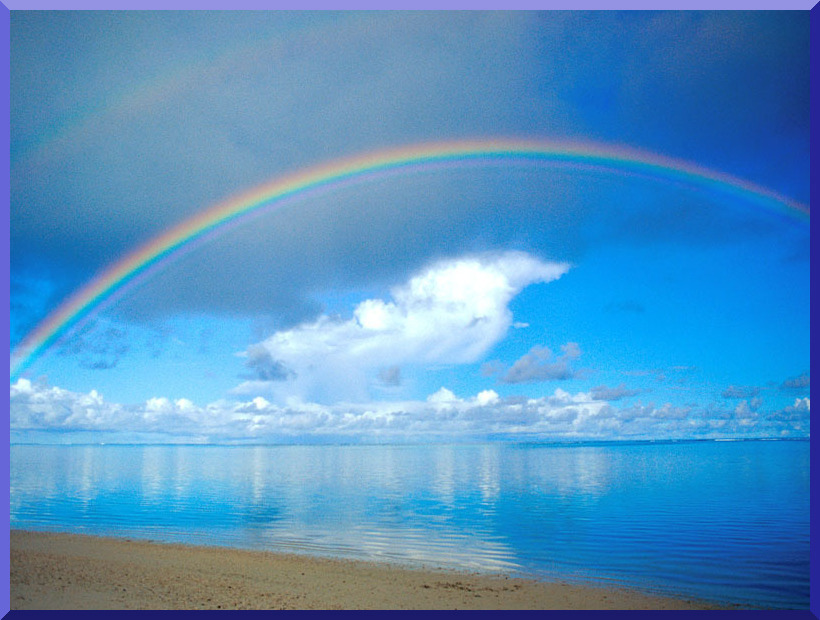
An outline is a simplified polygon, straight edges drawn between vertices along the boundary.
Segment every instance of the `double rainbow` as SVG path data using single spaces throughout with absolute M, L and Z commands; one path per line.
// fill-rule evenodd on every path
M 36 358 L 79 322 L 118 292 L 124 293 L 128 284 L 137 285 L 139 276 L 148 277 L 195 241 L 262 208 L 281 204 L 287 200 L 306 197 L 315 191 L 330 191 L 349 184 L 366 182 L 378 177 L 424 170 L 445 165 L 496 164 L 532 161 L 550 164 L 597 168 L 648 176 L 742 196 L 766 207 L 786 212 L 807 220 L 810 212 L 807 206 L 748 182 L 684 162 L 624 148 L 610 148 L 598 145 L 539 142 L 519 140 L 481 140 L 423 144 L 346 158 L 279 178 L 213 206 L 174 227 L 126 256 L 78 290 L 44 320 L 12 351 L 10 369 L 12 380 Z

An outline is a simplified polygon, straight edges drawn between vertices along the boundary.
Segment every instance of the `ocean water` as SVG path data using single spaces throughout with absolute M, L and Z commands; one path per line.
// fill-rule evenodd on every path
M 392 562 L 419 566 L 453 568 L 634 587 L 647 591 L 757 607 L 807 609 L 809 602 L 809 441 L 702 442 L 547 445 L 518 444 L 389 446 L 12 446 L 10 482 L 11 527 L 269 550 Z

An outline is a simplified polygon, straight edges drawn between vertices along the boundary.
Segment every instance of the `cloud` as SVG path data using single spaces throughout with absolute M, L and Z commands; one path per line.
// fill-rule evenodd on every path
M 306 16 L 203 14 L 137 16 L 126 13 L 70 15 L 44 12 L 18 16 L 12 67 L 11 267 L 14 275 L 45 265 L 67 267 L 48 276 L 48 287 L 66 293 L 127 252 L 215 202 L 283 174 L 335 158 L 400 144 L 496 135 L 549 136 L 561 140 L 588 137 L 690 159 L 783 190 L 801 193 L 808 177 L 808 25 L 797 16 L 663 14 L 649 17 L 575 14 L 371 14 Z M 582 227 L 591 217 L 602 218 L 601 230 L 648 239 L 704 235 L 703 218 L 672 216 L 654 200 L 649 208 L 630 207 L 630 223 L 618 229 L 607 225 L 613 199 L 624 205 L 618 184 L 569 181 L 559 174 L 506 171 L 504 184 L 491 175 L 430 175 L 307 201 L 288 213 L 287 225 L 273 215 L 232 231 L 229 241 L 210 243 L 208 257 L 179 261 L 122 300 L 116 311 L 134 321 L 181 312 L 269 313 L 290 327 L 321 313 L 308 294 L 336 284 L 380 285 L 426 263 L 440 247 L 461 251 L 501 247 L 510 242 L 550 250 L 551 256 L 571 260 L 588 240 Z M 54 296 L 43 309 L 33 299 L 15 295 L 15 303 L 28 305 L 27 327 L 63 297 Z M 709 226 L 715 239 L 727 240 L 729 226 Z M 755 66 L 767 79 L 752 79 L 737 67 Z M 74 49 L 70 58 L 58 60 L 61 49 Z M 33 146 L 49 146 L 30 159 Z M 698 106 L 705 99 L 722 105 Z
M 577 343 L 571 342 L 561 346 L 562 356 L 555 357 L 549 348 L 536 345 L 526 354 L 515 362 L 499 380 L 503 383 L 513 384 L 524 383 L 530 383 L 555 380 L 564 380 L 576 377 L 579 372 L 572 368 L 570 362 L 578 359 L 581 354 L 580 348 Z
M 785 380 L 781 385 L 781 389 L 788 390 L 802 390 L 810 387 L 810 374 L 807 372 L 796 377 Z
M 810 415 L 810 398 L 796 398 L 793 404 L 782 409 L 771 413 L 768 417 L 772 419 L 793 422 L 808 422 Z
M 445 387 L 441 387 L 439 390 L 427 397 L 427 402 L 436 405 L 442 404 L 445 405 L 458 402 L 459 400 L 453 392 Z
M 401 385 L 401 371 L 399 366 L 391 366 L 386 368 L 381 369 L 378 374 L 378 377 L 383 386 L 395 387 Z
M 745 399 L 752 398 L 758 395 L 760 391 L 760 388 L 755 386 L 739 386 L 731 385 L 723 391 L 721 395 L 725 399 L 734 399 L 741 398 Z
M 692 375 L 698 370 L 696 366 L 680 365 L 675 365 L 666 368 L 656 369 L 647 372 L 647 374 L 655 373 L 655 380 L 659 383 L 673 383 L 679 385 L 686 385 L 690 380 Z M 637 376 L 636 372 L 628 372 L 624 374 Z
M 151 15 L 20 13 L 12 65 L 11 281 L 31 284 L 12 288 L 15 339 L 78 284 L 132 249 L 216 201 L 303 167 L 377 149 L 419 142 L 504 135 L 629 145 L 721 170 L 806 200 L 808 193 L 808 24 L 802 16 L 668 13 L 647 15 L 502 13 L 293 16 L 232 14 Z M 504 318 L 478 325 L 436 323 L 460 312 L 406 310 L 398 298 L 372 299 L 359 316 L 332 319 L 319 303 L 329 295 L 394 287 L 442 256 L 513 247 L 585 265 L 583 274 L 593 274 L 601 263 L 575 261 L 612 243 L 626 262 L 611 262 L 612 279 L 590 287 L 590 309 L 638 313 L 654 294 L 673 303 L 665 284 L 654 289 L 645 256 L 658 256 L 672 279 L 692 272 L 686 266 L 677 274 L 676 252 L 620 252 L 637 244 L 736 243 L 767 232 L 767 218 L 742 209 L 712 209 L 717 196 L 668 182 L 533 163 L 524 166 L 446 167 L 405 177 L 379 179 L 283 204 L 192 250 L 105 311 L 137 323 L 174 315 L 254 317 L 293 337 L 289 343 L 247 348 L 239 395 L 264 396 L 284 407 L 291 393 L 309 402 L 366 401 L 380 388 L 398 394 L 414 381 L 412 365 L 457 363 L 470 357 L 469 343 L 486 352 Z M 558 379 L 578 372 L 547 349 L 532 349 L 520 362 L 517 381 Z M 101 353 L 84 352 L 87 367 L 114 365 L 123 353 L 111 339 Z M 362 325 L 380 312 L 399 326 L 394 333 Z M 561 416 L 585 419 L 577 402 L 561 409 Z M 808 254 L 808 230 L 788 237 Z M 430 338 L 408 319 L 423 316 Z M 484 370 L 502 377 L 513 358 L 502 368 Z M 29 146 L 49 146 L 29 159 Z M 635 409 L 632 424 L 647 419 Z M 267 338 L 270 330 L 239 345 Z M 640 277 L 622 278 L 633 267 Z
M 623 383 L 613 388 L 610 388 L 605 385 L 598 386 L 591 389 L 591 394 L 593 399 L 596 400 L 615 401 L 630 397 L 638 394 L 642 390 L 634 389 L 627 389 Z
M 78 394 L 56 387 L 33 383 L 26 379 L 19 379 L 10 389 L 10 415 L 11 427 L 15 429 L 40 429 L 57 430 L 66 428 L 81 430 L 103 426 L 107 428 L 119 425 L 127 415 L 122 407 L 104 402 L 103 397 L 94 390 L 86 394 Z
M 490 360 L 490 361 L 483 363 L 480 368 L 480 372 L 481 376 L 485 377 L 489 377 L 499 373 L 504 370 L 504 364 L 499 360 Z
M 255 345 L 248 348 L 246 354 L 246 358 L 245 366 L 253 371 L 251 375 L 244 375 L 244 378 L 256 381 L 283 381 L 293 375 L 293 371 L 290 370 L 281 363 L 274 360 L 271 356 L 269 351 L 260 345 Z
M 751 401 L 743 400 L 739 402 L 734 411 L 736 416 L 743 418 L 749 418 L 756 417 L 756 413 L 760 406 L 762 401 L 758 398 L 753 398 Z
M 410 143 L 523 132 L 535 117 L 541 122 L 568 118 L 560 99 L 543 101 L 536 96 L 538 69 L 528 60 L 541 54 L 530 40 L 535 22 L 527 15 L 420 15 L 348 15 L 296 17 L 225 15 L 150 16 L 88 15 L 69 20 L 57 15 L 26 16 L 15 22 L 13 156 L 12 261 L 17 271 L 43 260 L 71 264 L 69 290 L 127 251 L 220 200 L 295 170 L 353 154 Z M 182 260 L 162 275 L 163 287 L 149 282 L 118 308 L 133 320 L 182 311 L 274 312 L 291 326 L 320 312 L 305 295 L 305 287 L 337 284 L 339 278 L 368 283 L 375 277 L 391 278 L 428 261 L 437 248 L 476 249 L 462 222 L 474 230 L 486 229 L 488 218 L 474 210 L 473 197 L 484 195 L 482 210 L 498 212 L 498 195 L 465 189 L 464 184 L 420 175 L 386 193 L 381 190 L 312 201 L 289 215 L 286 227 L 275 217 L 258 219 L 226 244 L 213 243 L 211 258 L 195 263 Z M 71 66 L 55 62 L 51 49 L 76 49 Z M 522 231 L 491 218 L 507 238 Z M 529 207 L 532 217 L 544 218 L 540 200 Z M 44 142 L 50 147 L 30 156 L 30 146 Z M 567 22 L 569 15 L 555 17 L 554 24 Z M 457 206 L 450 196 L 467 195 Z M 506 204 L 516 199 L 505 187 Z
M 60 346 L 58 353 L 65 356 L 76 356 L 80 366 L 94 370 L 103 370 L 114 368 L 125 354 L 131 349 L 128 340 L 128 331 L 122 326 L 102 319 L 85 326 Z
M 124 405 L 108 402 L 96 390 L 83 394 L 20 379 L 10 387 L 10 424 L 13 441 L 34 437 L 69 438 L 90 433 L 126 442 L 136 438 L 161 442 L 210 441 L 236 442 L 257 441 L 313 442 L 331 440 L 358 441 L 445 441 L 498 439 L 537 440 L 640 438 L 648 439 L 802 435 L 808 432 L 810 399 L 796 399 L 793 405 L 771 414 L 757 414 L 749 404 L 734 409 L 681 407 L 666 403 L 660 405 L 639 403 L 621 408 L 583 392 L 572 394 L 560 389 L 540 398 L 503 397 L 493 390 L 481 390 L 474 396 L 463 398 L 444 386 L 423 400 L 325 404 L 297 401 L 279 405 L 259 396 L 245 400 L 220 400 L 201 407 L 186 399 L 151 398 L 138 405 Z
M 278 332 L 247 350 L 248 359 L 262 360 L 263 368 L 288 369 L 288 374 L 280 372 L 271 378 L 286 384 L 280 388 L 275 385 L 269 387 L 283 398 L 340 399 L 367 400 L 367 383 L 375 371 L 382 383 L 399 377 L 398 367 L 404 364 L 439 364 L 476 362 L 507 333 L 514 320 L 507 304 L 525 287 L 536 282 L 551 282 L 567 272 L 568 265 L 542 261 L 519 251 L 497 254 L 485 254 L 440 261 L 430 266 L 391 291 L 392 300 L 366 299 L 357 305 L 351 318 L 346 320 L 323 315 L 313 322 Z M 577 357 L 577 345 L 568 345 L 563 361 Z M 384 368 L 396 368 L 392 375 L 384 375 Z M 251 386 L 244 385 L 238 388 L 246 392 Z

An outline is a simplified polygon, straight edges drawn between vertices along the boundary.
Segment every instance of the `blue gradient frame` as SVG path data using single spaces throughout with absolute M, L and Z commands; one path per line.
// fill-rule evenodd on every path
M 330 0 L 314 0 L 310 2 L 278 2 L 275 7 L 261 0 L 236 0 L 230 3 L 231 9 L 434 9 L 646 9 L 699 10 L 746 9 L 811 10 L 811 29 L 815 34 L 820 32 L 820 9 L 810 0 L 781 0 L 775 3 L 770 0 L 681 0 L 661 3 L 654 0 L 588 0 L 580 3 L 569 0 L 549 0 L 545 2 L 523 0 L 501 3 L 496 0 L 417 0 L 413 2 L 390 0 L 386 3 L 378 0 L 361 0 L 341 2 Z M 2 335 L 9 351 L 9 253 L 10 129 L 9 125 L 10 31 L 10 10 L 113 9 L 112 3 L 98 0 L 8 0 L 0 5 L 0 34 L 3 44 L 0 66 L 1 107 L 3 116 L 0 155 L 2 163 L 2 236 L 4 268 L 2 272 L 4 304 L 2 310 L 7 327 Z M 184 9 L 226 9 L 225 0 L 131 0 L 117 3 L 117 10 Z M 3 406 L 4 419 L 2 449 L 3 454 L 2 465 L 4 492 L 0 517 L 3 521 L 2 531 L 9 532 L 9 408 L 6 400 Z M 0 545 L 0 613 L 4 617 L 10 609 L 9 562 L 9 537 L 4 536 Z M 811 559 L 811 612 L 750 612 L 758 616 L 763 615 L 780 618 L 811 615 L 817 617 L 819 591 L 814 578 L 820 557 L 812 548 Z M 811 126 L 812 177 L 811 194 L 813 201 L 820 196 L 820 177 L 817 173 L 820 153 L 815 146 L 820 140 L 820 121 L 815 118 Z M 815 36 L 811 42 L 811 58 L 812 78 L 820 64 L 820 44 Z M 812 443 L 812 474 L 820 475 L 819 454 Z M 820 89 L 812 79 L 811 95 L 815 105 L 820 99 Z M 608 612 L 610 617 L 633 617 L 632 612 Z M 577 619 L 577 612 L 558 612 L 568 614 Z M 725 612 L 698 612 L 700 618 L 703 613 L 718 614 Z M 8 366 L 9 358 L 3 363 Z M 82 612 L 84 618 L 89 612 Z

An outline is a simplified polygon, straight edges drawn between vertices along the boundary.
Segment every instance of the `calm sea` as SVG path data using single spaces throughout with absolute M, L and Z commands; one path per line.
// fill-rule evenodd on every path
M 11 446 L 11 527 L 281 551 L 563 579 L 625 585 L 645 590 L 759 607 L 809 608 L 809 441 L 746 441 L 567 445 L 298 446 Z

